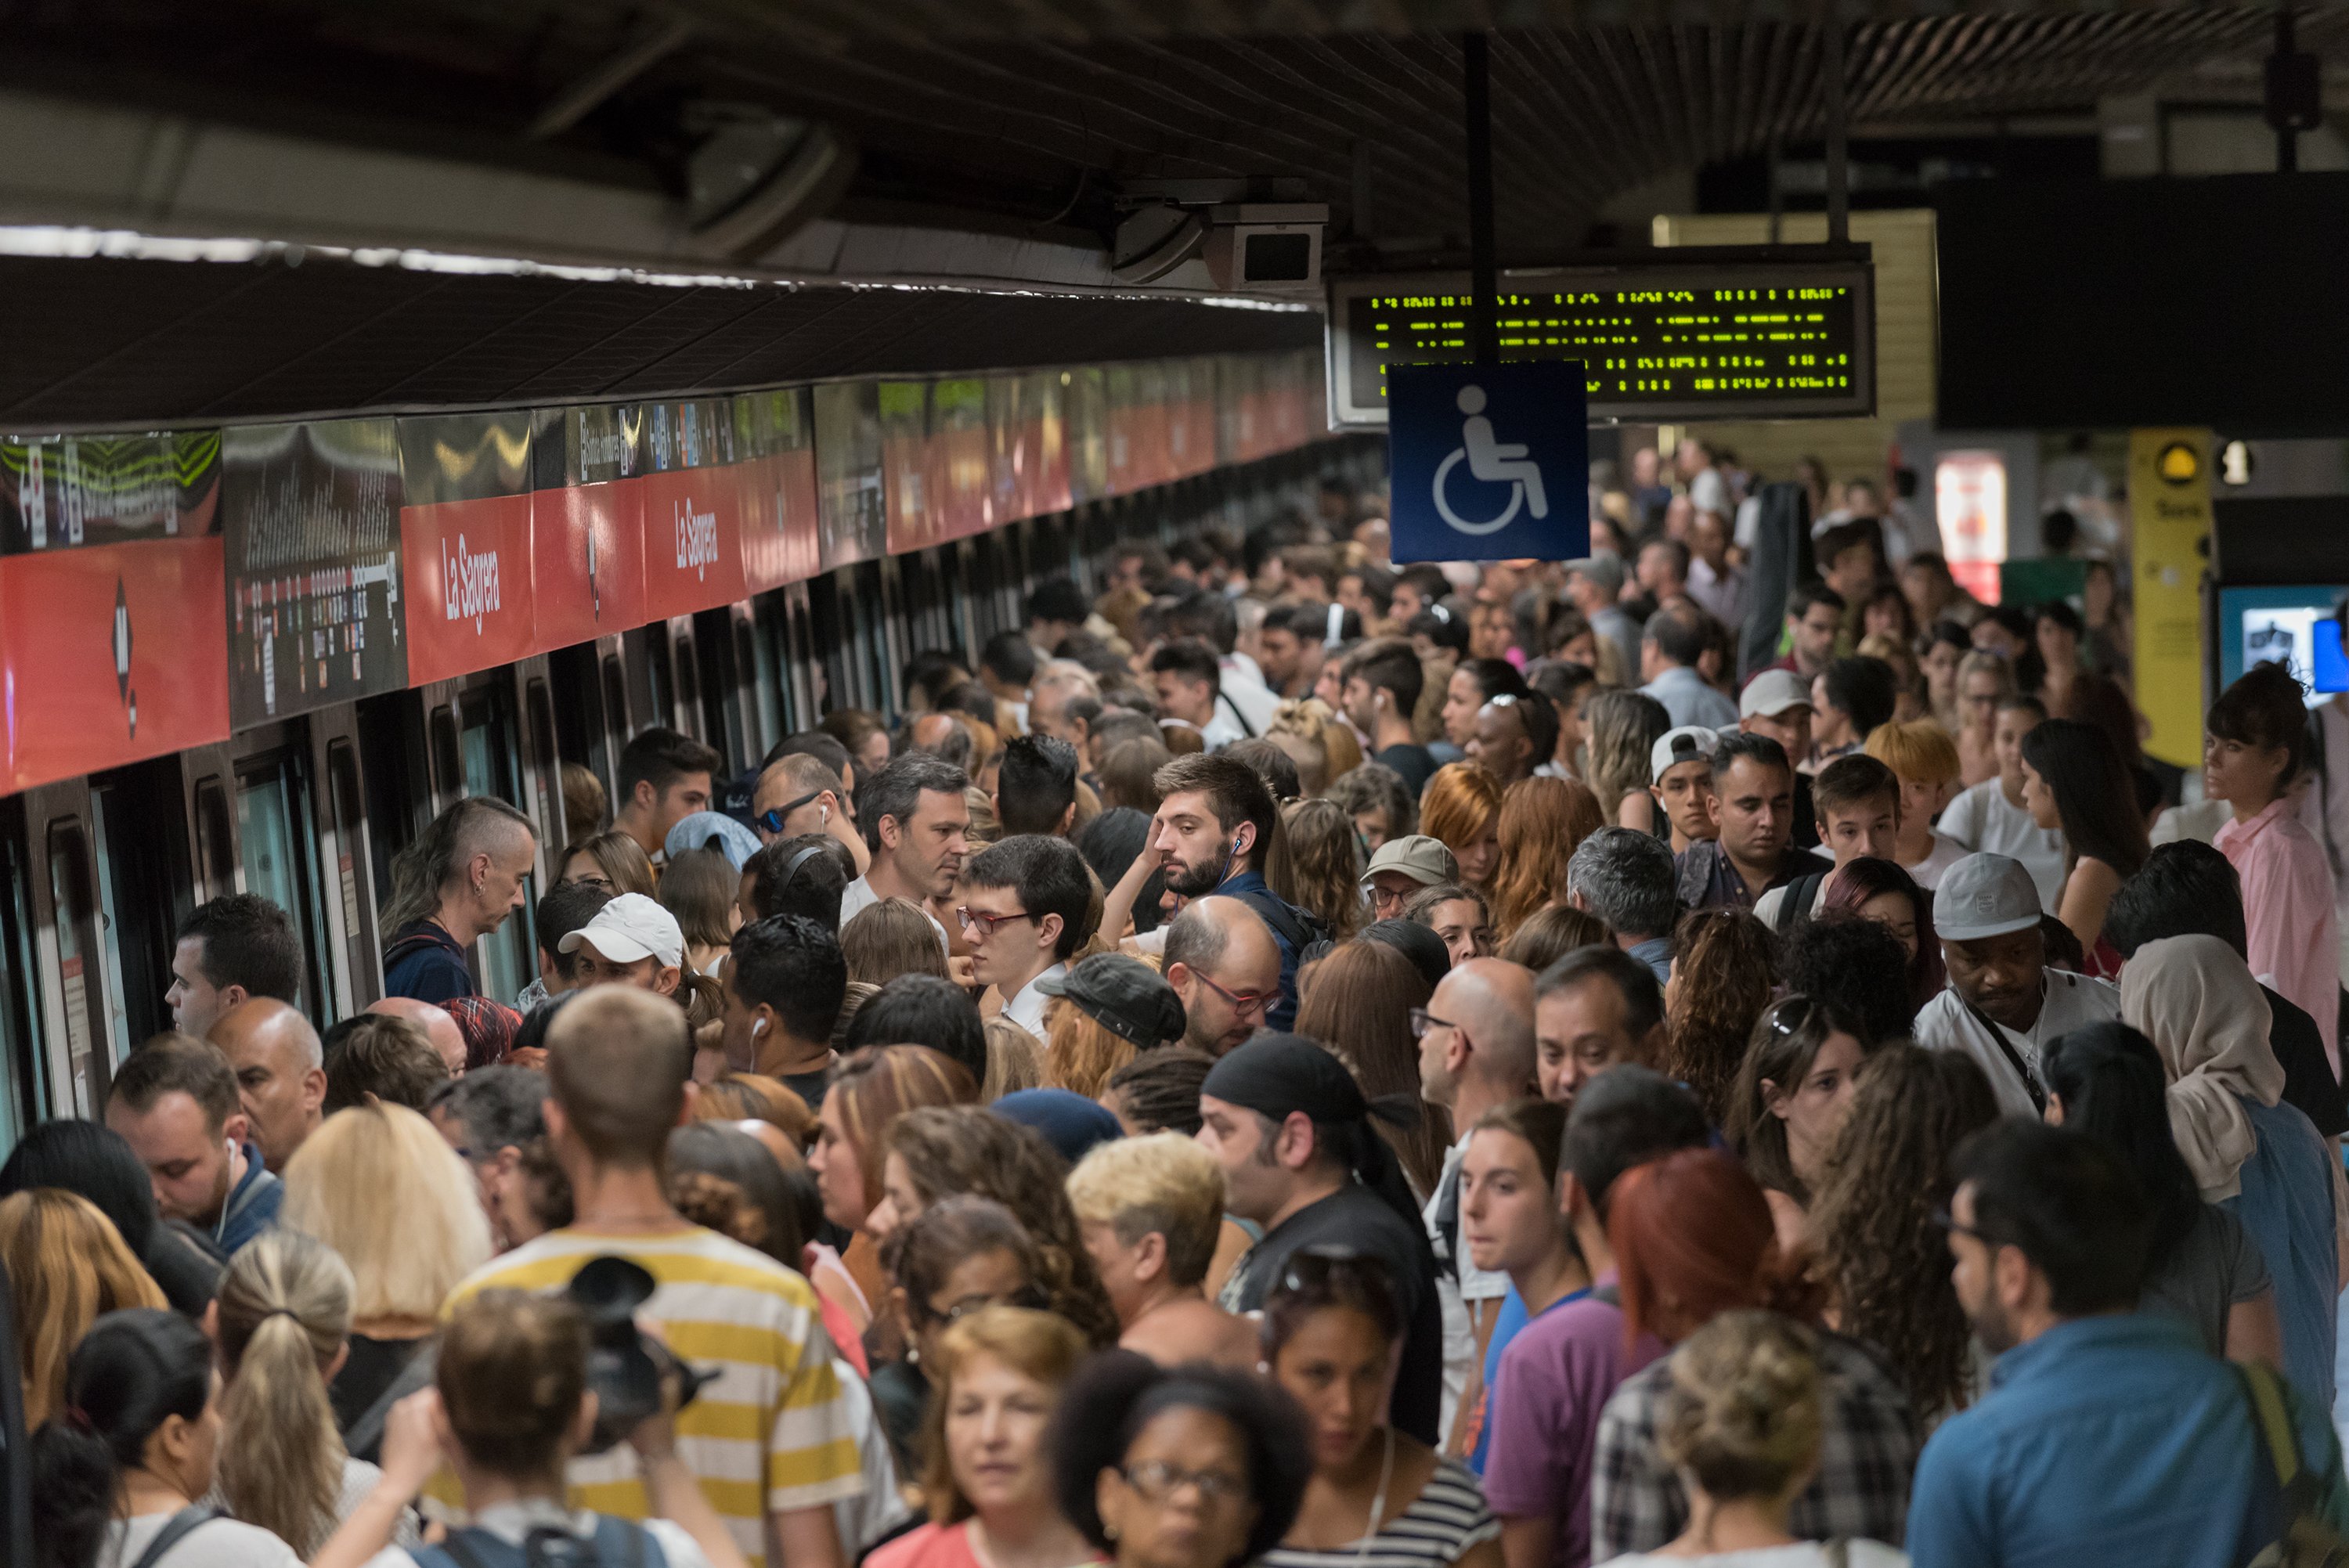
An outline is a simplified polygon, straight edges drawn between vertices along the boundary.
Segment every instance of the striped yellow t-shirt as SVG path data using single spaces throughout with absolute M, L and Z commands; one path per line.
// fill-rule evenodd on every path
M 859 1451 L 833 1367 L 817 1296 L 806 1279 L 765 1255 L 708 1229 L 690 1227 L 658 1235 L 615 1235 L 555 1230 L 495 1259 L 456 1287 L 444 1311 L 485 1288 L 555 1291 L 595 1257 L 620 1254 L 647 1269 L 657 1285 L 644 1312 L 660 1324 L 671 1348 L 685 1361 L 719 1373 L 677 1418 L 677 1451 L 752 1564 L 764 1562 L 764 1514 L 829 1505 L 864 1491 Z M 648 1504 L 632 1449 L 624 1443 L 603 1454 L 575 1459 L 567 1472 L 573 1505 L 636 1520 L 647 1518 Z

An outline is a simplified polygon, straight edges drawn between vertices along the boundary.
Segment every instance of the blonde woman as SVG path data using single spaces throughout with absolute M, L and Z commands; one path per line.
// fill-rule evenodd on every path
M 1669 714 L 1661 702 L 1635 690 L 1601 690 L 1586 698 L 1583 713 L 1588 758 L 1584 776 L 1608 823 L 1654 834 L 1659 824 L 1659 809 L 1651 792 L 1652 752 L 1656 742 L 1671 727 Z
M 348 1355 L 326 1381 L 337 1427 L 350 1441 L 353 1428 L 366 1417 L 367 1434 L 349 1445 L 362 1458 L 372 1457 L 393 1390 L 435 1331 L 440 1308 L 455 1286 L 492 1255 L 491 1233 L 470 1170 L 425 1118 L 403 1107 L 378 1103 L 351 1108 L 328 1118 L 287 1163 L 279 1225 L 318 1240 L 340 1254 L 354 1278 Z
M 100 1315 L 129 1307 L 165 1307 L 168 1301 L 104 1213 L 86 1199 L 57 1188 L 35 1188 L 0 1200 L 0 1265 L 5 1269 L 14 1306 L 17 1359 L 23 1381 L 25 1428 L 32 1431 L 62 1406 L 68 1357 Z
M 223 1434 L 212 1498 L 236 1519 L 269 1531 L 306 1556 L 316 1551 L 379 1480 L 376 1466 L 347 1456 L 328 1397 L 326 1378 L 344 1365 L 353 1303 L 353 1274 L 333 1250 L 300 1233 L 280 1229 L 266 1233 L 239 1251 L 230 1262 L 206 1325 L 215 1341 L 222 1381 L 219 1398 Z

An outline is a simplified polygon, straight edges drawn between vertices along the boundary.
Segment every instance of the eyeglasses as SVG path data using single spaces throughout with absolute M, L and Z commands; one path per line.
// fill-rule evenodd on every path
M 771 810 L 758 816 L 754 824 L 771 833 L 780 835 L 785 832 L 784 822 L 793 812 L 828 792 L 824 789 L 819 789 L 803 795 L 779 808 Z
M 1277 998 L 1277 993 L 1235 993 L 1226 988 L 1203 973 L 1194 972 L 1197 979 L 1229 1003 L 1237 1013 L 1243 1016 L 1265 1013 Z
M 1186 1470 L 1164 1461 L 1146 1461 L 1120 1469 L 1120 1473 L 1131 1487 L 1153 1502 L 1164 1502 L 1185 1485 L 1195 1488 L 1203 1503 L 1219 1505 L 1239 1501 L 1248 1495 L 1247 1480 L 1222 1470 Z
M 957 906 L 954 912 L 962 929 L 968 934 L 982 934 L 990 939 L 1000 925 L 1010 922 L 1035 918 L 1030 912 L 998 914 L 971 910 L 967 906 Z
M 1457 1029 L 1460 1026 L 1433 1015 L 1423 1006 L 1411 1009 L 1409 1021 L 1412 1037 L 1415 1039 L 1423 1038 L 1433 1028 Z

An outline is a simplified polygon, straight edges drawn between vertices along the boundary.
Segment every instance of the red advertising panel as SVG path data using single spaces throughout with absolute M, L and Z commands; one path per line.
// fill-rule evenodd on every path
M 1068 457 L 1070 505 L 1109 497 L 1110 420 L 1104 370 L 1097 367 L 1081 367 L 1062 373 L 1062 417 Z
M 231 734 L 223 539 L 210 536 L 47 551 L 0 558 L 0 758 L 8 792 L 225 738 Z
M 418 686 L 514 662 L 537 649 L 533 552 L 533 497 L 528 493 L 401 509 L 400 530 L 409 639 L 409 680 Z
M 1028 382 L 1018 375 L 989 377 L 985 386 L 988 473 L 986 507 L 988 527 L 997 527 L 1034 514 L 1032 500 L 1038 458 L 1035 443 L 1030 440 L 1030 413 L 1023 397 Z
M 821 544 L 812 406 L 808 389 L 795 388 L 739 396 L 734 400 L 737 481 L 746 589 L 753 594 L 815 576 L 821 569 Z
M 887 504 L 886 549 L 892 554 L 926 548 L 945 537 L 938 496 L 939 476 L 934 469 L 928 411 L 928 385 L 921 382 L 880 382 L 877 390 L 882 463 Z
M 1069 510 L 1073 503 L 1071 459 L 1067 413 L 1069 391 L 1073 382 L 1073 372 L 1047 370 L 1029 373 L 1022 377 L 1021 406 L 1026 427 L 1030 474 L 1028 516 L 1040 516 Z
M 990 525 L 989 446 L 988 420 L 988 383 L 977 377 L 937 381 L 931 388 L 930 421 L 934 510 L 939 516 L 937 529 L 942 538 L 962 538 L 986 531 Z
M 738 600 L 745 595 L 740 542 L 739 478 L 730 470 L 734 459 L 734 430 L 730 406 L 722 399 L 650 404 L 646 411 L 646 446 L 651 470 L 636 482 L 642 498 L 646 619 L 682 616 Z
M 560 446 L 559 488 L 542 488 L 532 496 L 536 652 L 567 646 L 633 628 L 645 623 L 642 500 L 632 480 L 644 470 L 642 408 L 593 405 L 541 414 L 537 435 L 549 479 L 557 477 L 551 459 Z
M 886 552 L 887 508 L 876 383 L 844 382 L 822 385 L 813 389 L 820 518 L 821 567 L 828 572 L 846 564 L 876 558 Z

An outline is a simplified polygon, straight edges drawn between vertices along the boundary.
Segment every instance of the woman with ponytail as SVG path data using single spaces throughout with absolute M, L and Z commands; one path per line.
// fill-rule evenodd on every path
M 1627 1334 L 1651 1333 L 1677 1346 L 1724 1313 L 1759 1308 L 1816 1325 L 1821 1292 L 1778 1246 L 1771 1210 L 1757 1181 L 1732 1159 L 1712 1150 L 1687 1150 L 1631 1170 L 1609 1192 L 1609 1241 L 1617 1260 Z M 1816 1334 L 1821 1395 L 1817 1470 L 1793 1500 L 1786 1527 L 1799 1540 L 1864 1538 L 1898 1544 L 1904 1537 L 1909 1483 L 1923 1438 L 1898 1378 L 1861 1343 L 1822 1331 Z M 1591 1499 L 1592 1563 L 1660 1550 L 1682 1537 L 1692 1519 L 1687 1489 L 1659 1441 L 1674 1383 L 1675 1357 L 1655 1362 L 1622 1383 L 1601 1417 L 1594 1458 Z
M 220 1403 L 224 1435 L 212 1501 L 237 1519 L 267 1530 L 306 1555 L 316 1549 L 379 1479 L 376 1466 L 347 1457 L 327 1393 L 327 1381 L 346 1360 L 355 1288 L 351 1271 L 331 1248 L 300 1233 L 280 1229 L 264 1233 L 234 1254 L 222 1277 L 211 1323 L 222 1376 Z
M 212 1346 L 202 1330 L 184 1317 L 164 1309 L 134 1307 L 99 1317 L 68 1358 L 62 1406 L 32 1439 L 32 1521 L 36 1568 L 127 1568 L 148 1558 L 148 1568 L 298 1568 L 299 1558 L 283 1540 L 257 1526 L 226 1518 L 196 1503 L 212 1486 L 222 1427 L 214 1394 Z

